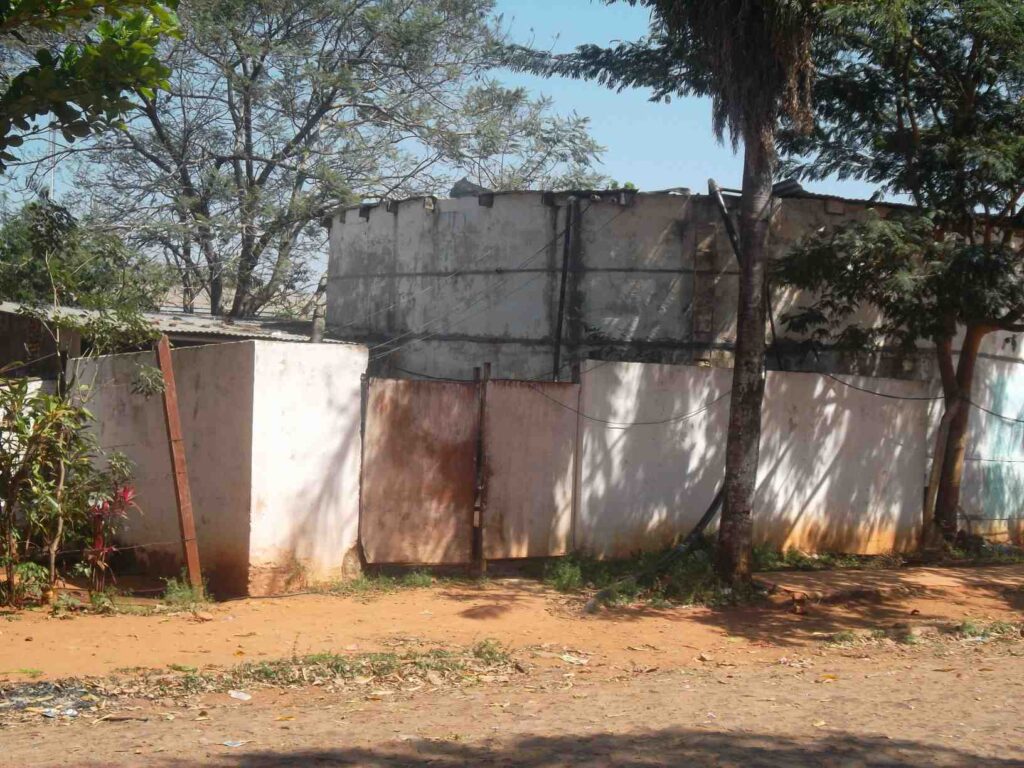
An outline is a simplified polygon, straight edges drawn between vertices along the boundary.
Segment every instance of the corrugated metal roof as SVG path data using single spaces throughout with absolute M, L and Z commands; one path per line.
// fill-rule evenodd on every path
M 201 336 L 225 338 L 277 340 L 295 342 L 310 342 L 310 321 L 273 318 L 261 318 L 240 320 L 179 312 L 161 311 L 142 314 L 158 330 L 172 337 Z M 96 311 L 70 307 L 61 307 L 55 311 L 52 307 L 38 308 L 49 317 L 63 315 L 84 319 L 96 315 Z M 23 314 L 24 310 L 32 308 L 19 303 L 0 301 L 0 314 Z M 344 343 L 325 338 L 327 343 Z

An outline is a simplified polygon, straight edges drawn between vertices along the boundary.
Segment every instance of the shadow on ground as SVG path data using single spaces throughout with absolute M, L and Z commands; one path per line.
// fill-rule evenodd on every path
M 849 768 L 980 766 L 1007 767 L 1024 765 L 1023 760 L 982 756 L 951 746 L 935 746 L 914 741 L 838 734 L 826 737 L 795 740 L 768 735 L 673 729 L 625 735 L 609 734 L 532 737 L 494 745 L 425 741 L 411 741 L 371 748 L 327 748 L 288 752 L 268 751 L 218 758 L 202 764 L 242 768 L 332 765 L 389 767 L 399 766 L 443 768 L 458 766 L 525 766 L 529 768 L 554 768 L 558 766 L 708 766 L 758 768 L 784 768 L 802 766 Z M 175 766 L 198 765 L 179 761 Z

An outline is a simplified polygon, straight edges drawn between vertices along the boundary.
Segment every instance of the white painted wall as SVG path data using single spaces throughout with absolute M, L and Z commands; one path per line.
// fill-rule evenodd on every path
M 251 478 L 253 369 L 256 343 L 242 342 L 176 349 L 172 354 L 200 556 L 204 571 L 215 594 L 245 594 L 248 566 L 248 539 Z M 176 576 L 183 565 L 178 518 L 161 396 L 145 398 L 130 391 L 138 364 L 156 365 L 154 352 L 102 357 L 81 367 L 81 381 L 94 383 L 90 404 L 102 448 L 124 452 L 134 463 L 138 510 L 130 515 L 120 539 L 124 545 L 150 545 L 135 552 L 152 575 Z
M 249 540 L 249 592 L 253 594 L 281 592 L 310 582 L 336 579 L 359 568 L 357 545 L 359 505 L 361 377 L 367 366 L 366 347 L 331 344 L 282 344 L 257 342 L 255 352 L 252 461 L 252 504 Z
M 351 560 L 357 532 L 360 447 L 360 378 L 366 363 L 366 348 L 335 344 L 311 345 L 264 341 L 243 342 L 177 349 L 172 352 L 201 562 L 212 591 L 219 596 L 284 590 L 310 579 L 337 577 Z M 137 364 L 156 364 L 153 352 L 99 358 L 82 366 L 83 381 L 95 381 L 91 403 L 101 447 L 123 451 L 135 464 L 138 511 L 132 513 L 120 538 L 125 546 L 158 544 L 137 550 L 140 561 L 152 575 L 175 576 L 182 567 L 180 537 L 161 396 L 146 399 L 130 392 Z
M 912 547 L 919 522 L 926 464 L 927 402 L 883 398 L 846 387 L 820 374 L 768 373 L 755 513 L 755 540 L 781 547 L 871 553 Z M 722 480 L 731 373 L 729 369 L 636 364 L 602 364 L 591 361 L 583 378 L 582 412 L 594 418 L 618 423 L 671 420 L 667 423 L 620 428 L 586 419 L 582 425 L 581 482 L 575 530 L 577 548 L 599 556 L 619 558 L 641 549 L 658 549 L 690 530 L 707 508 Z M 920 397 L 929 394 L 925 383 L 861 377 L 842 377 L 855 386 L 892 395 Z
M 968 441 L 961 490 L 961 526 L 994 540 L 1024 544 L 1024 423 L 1001 418 L 972 407 L 969 420 Z M 998 332 L 986 336 L 977 365 L 972 399 L 975 403 L 1012 419 L 1024 419 L 1024 345 L 1010 333 Z M 930 463 L 936 431 L 942 414 L 941 402 L 932 407 L 928 446 Z
M 713 498 L 724 471 L 724 454 L 731 369 L 627 363 L 602 363 L 590 360 L 584 367 L 580 412 L 610 424 L 584 419 L 581 424 L 581 444 L 575 548 L 601 557 L 622 557 L 636 551 L 657 549 L 668 545 L 678 533 L 685 533 L 697 522 Z M 623 428 L 615 426 L 636 421 L 655 422 L 692 413 L 724 395 L 723 399 L 691 419 Z

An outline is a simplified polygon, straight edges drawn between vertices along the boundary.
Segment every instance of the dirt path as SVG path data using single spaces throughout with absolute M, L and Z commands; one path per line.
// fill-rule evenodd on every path
M 915 581 L 878 599 L 792 605 L 786 594 L 773 606 L 730 610 L 623 608 L 588 616 L 580 613 L 580 601 L 552 593 L 531 582 L 503 581 L 484 586 L 411 590 L 367 599 L 303 596 L 279 600 L 249 600 L 213 606 L 208 621 L 182 616 L 49 618 L 33 613 L 0 624 L 0 667 L 8 679 L 108 673 L 116 668 L 226 665 L 325 650 L 346 654 L 435 643 L 468 645 L 489 636 L 509 646 L 525 671 L 468 687 L 365 688 L 252 688 L 249 702 L 212 692 L 185 700 L 123 701 L 117 710 L 139 719 L 126 721 L 32 717 L 0 728 L 0 765 L 293 766 L 322 765 L 419 766 L 516 765 L 537 766 L 695 765 L 722 766 L 1024 766 L 1024 641 L 1014 633 L 997 639 L 924 633 L 971 618 L 979 627 L 990 621 L 1020 622 L 1024 567 L 919 573 L 894 572 L 888 582 Z M 862 638 L 841 646 L 826 642 L 837 633 L 875 634 L 896 630 L 923 635 L 916 645 Z M 828 574 L 787 577 L 787 589 L 807 595 L 830 581 Z M 857 575 L 839 574 L 830 583 L 859 593 Z M 887 576 L 872 573 L 875 586 Z
M 220 766 L 468 766 L 491 765 L 553 766 L 684 765 L 731 767 L 750 766 L 827 766 L 834 768 L 868 766 L 1024 766 L 1024 657 L 1010 655 L 1011 648 L 980 647 L 937 654 L 932 649 L 832 651 L 787 657 L 787 661 L 736 667 L 709 664 L 698 669 L 629 673 L 613 679 L 595 679 L 579 670 L 531 674 L 503 684 L 390 697 L 329 695 L 315 689 L 256 692 L 251 702 L 239 703 L 222 694 L 206 696 L 190 710 L 147 704 L 135 712 L 145 722 L 42 722 L 3 732 L 4 765 L 41 766 L 75 765 Z
M 862 583 L 913 586 L 880 602 L 822 604 L 797 615 L 786 609 L 731 609 L 622 607 L 587 616 L 580 614 L 581 599 L 564 597 L 527 580 L 492 581 L 478 588 L 464 586 L 409 590 L 366 598 L 308 595 L 274 599 L 251 599 L 213 605 L 199 618 L 186 613 L 170 616 L 78 616 L 60 620 L 43 611 L 27 612 L 0 624 L 0 681 L 106 674 L 121 668 L 226 665 L 325 651 L 369 651 L 383 648 L 402 636 L 466 645 L 491 637 L 515 649 L 546 644 L 587 650 L 606 666 L 628 666 L 638 655 L 629 648 L 653 645 L 661 650 L 663 665 L 691 666 L 699 652 L 734 649 L 732 637 L 750 644 L 741 658 L 777 658 L 790 648 L 820 643 L 823 635 L 846 630 L 884 629 L 910 621 L 919 624 L 950 622 L 970 618 L 981 620 L 1014 619 L 1024 608 L 1024 565 L 993 568 L 876 572 L 772 575 L 773 580 L 809 592 L 829 584 L 855 591 Z

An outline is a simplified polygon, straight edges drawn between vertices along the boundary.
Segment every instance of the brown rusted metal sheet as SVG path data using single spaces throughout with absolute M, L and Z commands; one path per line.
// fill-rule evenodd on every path
M 483 515 L 483 534 L 484 554 L 487 559 L 504 559 L 564 555 L 570 548 L 573 500 L 573 486 L 579 385 L 566 383 L 502 381 L 488 382 L 484 428 L 486 505 Z
M 366 559 L 371 563 L 460 564 L 471 560 L 472 525 L 476 483 L 475 458 L 479 417 L 476 386 L 468 383 L 375 379 L 369 383 L 362 475 L 360 533 Z

